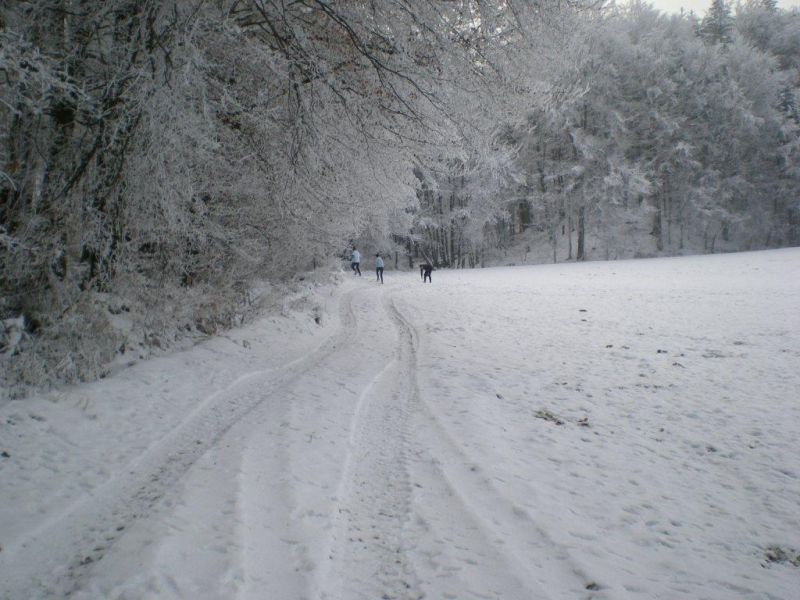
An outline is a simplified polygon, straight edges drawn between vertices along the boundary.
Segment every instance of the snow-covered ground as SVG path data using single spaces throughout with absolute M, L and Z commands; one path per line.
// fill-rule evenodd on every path
M 0 598 L 101 598 L 438 599 L 797 599 L 800 582 L 800 249 L 745 254 L 435 272 L 429 285 L 414 274 L 388 272 L 382 287 L 369 274 L 317 292 L 323 310 L 275 315 L 181 353 L 140 363 L 107 379 L 0 406 Z

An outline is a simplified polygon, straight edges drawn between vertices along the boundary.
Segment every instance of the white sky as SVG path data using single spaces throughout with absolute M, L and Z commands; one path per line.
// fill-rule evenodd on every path
M 650 3 L 658 9 L 664 12 L 673 12 L 678 13 L 682 7 L 686 12 L 693 10 L 696 14 L 701 15 L 705 13 L 707 9 L 711 4 L 711 0 L 649 0 Z M 800 0 L 778 0 L 778 5 L 782 8 L 786 9 L 795 8 L 800 8 Z

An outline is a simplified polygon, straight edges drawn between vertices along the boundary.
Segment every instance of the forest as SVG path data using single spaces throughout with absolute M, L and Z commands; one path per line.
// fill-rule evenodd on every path
M 0 384 L 3 396 L 16 397 L 39 385 L 103 378 L 113 360 L 168 348 L 184 337 L 209 334 L 239 324 L 252 312 L 258 286 L 286 282 L 309 270 L 337 266 L 355 243 L 366 253 L 383 251 L 389 268 L 408 268 L 425 257 L 439 267 L 462 268 L 521 262 L 581 261 L 749 250 L 800 245 L 800 11 L 779 9 L 774 0 L 752 0 L 734 5 L 713 0 L 704 14 L 664 15 L 643 1 L 617 5 L 599 0 L 297 0 L 30 0 L 0 5 Z

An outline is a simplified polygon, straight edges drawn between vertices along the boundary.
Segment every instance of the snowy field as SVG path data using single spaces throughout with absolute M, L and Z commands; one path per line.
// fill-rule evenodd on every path
M 730 255 L 434 272 L 430 286 L 415 274 L 387 272 L 383 287 L 368 272 L 335 288 L 316 288 L 321 309 L 288 311 L 176 354 L 135 365 L 107 379 L 0 406 L 0 598 L 360 600 L 395 599 L 798 599 L 800 593 L 800 249 Z

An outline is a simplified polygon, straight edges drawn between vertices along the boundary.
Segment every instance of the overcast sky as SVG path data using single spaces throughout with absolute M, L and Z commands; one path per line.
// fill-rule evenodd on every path
M 648 0 L 652 5 L 664 12 L 670 12 L 679 13 L 682 6 L 686 12 L 693 10 L 696 14 L 701 15 L 705 13 L 707 9 L 711 4 L 713 0 Z M 800 0 L 778 0 L 778 5 L 783 8 L 787 9 L 792 8 L 800 8 Z

